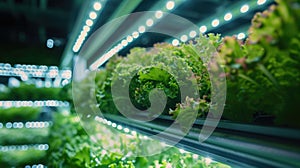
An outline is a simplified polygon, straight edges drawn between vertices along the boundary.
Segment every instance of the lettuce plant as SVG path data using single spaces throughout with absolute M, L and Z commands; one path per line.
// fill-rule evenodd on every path
M 279 125 L 300 126 L 298 121 L 292 118 L 300 117 L 298 112 L 299 106 L 300 70 L 300 37 L 298 31 L 300 27 L 297 21 L 300 17 L 299 2 L 290 0 L 288 1 L 283 1 L 279 0 L 277 5 L 273 5 L 267 10 L 262 13 L 257 13 L 252 20 L 252 24 L 249 30 L 249 38 L 244 42 L 239 41 L 234 37 L 225 37 L 223 43 L 219 49 L 219 54 L 224 58 L 226 66 L 225 67 L 227 73 L 228 93 L 224 117 L 234 121 L 249 122 L 253 122 L 257 116 L 269 115 L 275 118 L 274 122 Z

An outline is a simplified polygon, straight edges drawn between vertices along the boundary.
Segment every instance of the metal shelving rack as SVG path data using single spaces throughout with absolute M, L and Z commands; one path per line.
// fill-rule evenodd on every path
M 202 143 L 199 142 L 198 138 L 201 127 L 203 126 L 204 120 L 196 120 L 190 132 L 176 144 L 176 146 L 190 152 L 204 156 L 208 156 L 217 161 L 236 167 L 300 167 L 300 148 L 299 144 L 300 136 L 300 130 L 285 128 L 280 128 L 263 126 L 233 123 L 224 121 L 221 121 L 215 131 L 207 140 Z M 107 120 L 145 135 L 152 136 L 165 131 L 174 120 L 172 118 L 164 116 L 157 118 L 150 122 L 145 122 L 129 119 L 121 116 L 106 114 L 104 114 L 104 118 Z M 157 139 L 168 144 L 178 140 L 178 130 L 173 130 L 164 134 Z
M 29 79 L 39 79 L 48 80 L 54 83 L 56 80 L 58 84 L 57 86 L 50 86 L 53 87 L 61 87 L 71 82 L 72 72 L 68 69 L 59 70 L 57 66 L 33 65 L 25 65 L 17 64 L 13 66 L 7 63 L 0 63 L 0 77 L 20 77 L 22 81 L 26 81 Z M 69 108 L 69 102 L 56 100 L 37 100 L 33 101 L 29 100 L 25 101 L 21 100 L 5 100 L 0 102 L 0 108 L 23 107 L 58 107 Z M 37 120 L 38 121 L 16 122 L 13 121 L 4 123 L 0 123 L 0 129 L 42 129 L 46 128 L 50 129 L 52 122 L 49 118 L 44 118 L 43 121 Z M 21 145 L 0 146 L 0 152 L 15 151 L 26 151 L 29 149 L 44 151 L 46 152 L 49 148 L 49 144 L 25 144 Z M 36 165 L 26 165 L 25 168 L 38 167 L 43 168 L 48 166 L 37 163 L 40 161 L 37 161 Z

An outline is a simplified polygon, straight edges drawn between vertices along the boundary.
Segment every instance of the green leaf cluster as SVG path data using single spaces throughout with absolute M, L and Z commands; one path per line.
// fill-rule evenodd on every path
M 152 167 L 158 164 L 162 167 L 170 163 L 177 167 L 185 167 L 189 168 L 198 167 L 219 167 L 228 168 L 229 166 L 214 162 L 206 164 L 204 157 L 198 156 L 198 154 L 196 159 L 191 153 L 187 152 L 182 153 L 178 148 L 170 147 L 166 150 L 161 152 L 161 153 L 150 156 L 138 157 L 134 154 L 141 153 L 146 153 L 150 150 L 156 150 L 157 147 L 162 145 L 161 142 L 148 138 L 145 139 L 143 135 L 135 134 L 125 133 L 120 131 L 93 121 L 86 123 L 86 128 L 95 129 L 95 134 L 87 136 L 76 117 L 72 115 L 64 116 L 58 114 L 55 118 L 50 137 L 50 149 L 48 152 L 48 166 L 55 168 L 66 167 L 79 168 L 127 168 Z
M 37 88 L 35 85 L 31 84 L 26 84 L 22 83 L 19 87 L 15 87 L 9 88 L 5 91 L 1 93 L 0 94 L 0 100 L 60 100 L 60 97 L 59 93 L 61 88 Z
M 30 150 L 8 151 L 4 152 L 0 152 L 0 163 L 1 167 L 6 168 L 15 167 L 19 168 L 24 167 L 27 165 L 41 164 L 45 164 L 47 163 L 47 159 L 45 158 L 46 154 L 46 151 L 37 150 L 33 149 L 28 149 Z
M 113 72 L 118 64 L 122 59 L 123 58 L 119 57 L 115 56 L 116 57 L 111 58 L 109 62 L 106 64 L 106 68 L 101 70 L 100 71 L 96 73 L 95 84 L 96 82 L 96 96 L 98 103 L 99 109 L 100 107 L 101 112 L 106 113 L 118 114 L 119 113 L 117 109 L 114 104 L 111 92 L 111 88 L 112 76 Z
M 300 12 L 298 0 L 278 0 L 277 3 L 264 12 L 255 14 L 249 29 L 249 37 L 244 41 L 237 40 L 236 37 L 226 37 L 222 39 L 217 35 L 201 36 L 191 43 L 174 46 L 165 43 L 157 44 L 152 49 L 138 48 L 133 48 L 125 58 L 116 56 L 108 62 L 105 69 L 99 71 L 96 75 L 96 93 L 99 107 L 102 112 L 120 114 L 114 103 L 111 90 L 113 82 L 120 83 L 124 86 L 129 85 L 129 90 L 120 86 L 120 92 L 128 92 L 130 101 L 137 109 L 145 111 L 151 107 L 151 94 L 160 94 L 153 91 L 163 91 L 167 98 L 166 106 L 162 114 L 171 115 L 182 123 L 190 121 L 191 111 L 198 110 L 197 117 L 205 117 L 211 105 L 211 84 L 207 66 L 213 54 L 226 71 L 227 91 L 225 108 L 222 119 L 247 123 L 270 124 L 295 127 L 300 127 L 299 121 L 294 119 L 300 117 L 299 109 L 300 95 L 300 36 L 299 32 L 300 26 Z M 192 97 L 181 97 L 179 85 L 187 78 L 191 79 L 192 86 L 198 86 L 197 91 L 190 89 Z M 118 102 L 129 98 L 126 97 L 116 97 Z M 214 48 L 218 48 L 217 53 Z M 174 72 L 174 68 L 179 69 Z
M 181 112 L 189 111 L 188 106 L 179 104 L 184 104 L 186 99 L 185 95 L 189 95 L 197 104 L 193 109 L 199 112 L 199 116 L 203 116 L 209 109 L 211 86 L 207 65 L 213 54 L 217 51 L 214 49 L 220 45 L 220 35 L 214 35 L 210 34 L 209 36 L 202 36 L 194 43 L 184 44 L 178 47 L 164 43 L 154 45 L 153 49 L 147 50 L 144 48 L 133 48 L 125 58 L 121 57 L 116 57 L 109 61 L 105 70 L 100 70 L 96 77 L 97 89 L 97 95 L 99 106 L 102 112 L 107 112 L 117 114 L 118 112 L 115 106 L 112 98 L 111 89 L 112 82 L 121 83 L 120 92 L 129 92 L 129 96 L 130 100 L 135 107 L 140 110 L 147 110 L 151 105 L 150 98 L 152 94 L 156 94 L 155 89 L 163 91 L 167 98 L 167 102 L 164 110 L 162 114 L 177 116 Z M 180 93 L 179 83 L 182 88 L 187 93 Z M 118 97 L 117 100 L 128 99 L 127 97 Z M 129 85 L 129 90 L 121 86 Z M 194 91 L 193 87 L 198 89 Z M 164 106 L 163 102 L 159 102 Z M 161 114 L 161 111 L 156 112 Z
M 227 74 L 227 98 L 224 117 L 233 121 L 248 122 L 257 122 L 261 116 L 270 116 L 275 118 L 275 124 L 289 126 L 300 127 L 299 122 L 294 119 L 300 117 L 298 110 L 300 107 L 300 56 L 300 37 L 299 32 L 300 26 L 299 22 L 300 16 L 299 1 L 289 0 L 288 1 L 278 0 L 276 5 L 271 6 L 270 8 L 262 13 L 257 13 L 252 20 L 252 24 L 249 30 L 249 38 L 244 42 L 239 41 L 234 37 L 225 37 L 222 45 L 219 49 L 219 54 L 225 61 L 225 70 Z
M 0 122 L 17 122 L 32 121 L 37 120 L 40 114 L 41 108 L 37 107 L 13 107 L 9 108 L 0 108 L 0 113 L 1 119 L 0 117 Z
M 49 128 L 33 129 L 22 128 L 20 129 L 12 129 L 2 128 L 0 131 L 1 138 L 0 139 L 0 145 L 4 146 L 5 145 L 15 145 L 34 144 L 43 144 L 48 143 Z

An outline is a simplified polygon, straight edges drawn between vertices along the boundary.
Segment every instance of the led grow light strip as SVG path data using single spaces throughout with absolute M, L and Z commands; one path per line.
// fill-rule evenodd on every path
M 114 46 L 106 53 L 93 63 L 89 68 L 91 70 L 95 70 L 109 59 L 114 55 L 126 47 L 135 40 L 140 37 L 140 35 L 146 32 L 147 30 L 148 29 L 155 25 L 160 20 L 164 17 L 163 14 L 163 12 L 170 12 L 176 8 L 174 7 L 176 7 L 184 1 L 181 0 L 171 0 L 166 2 L 164 7 L 159 10 L 157 10 L 153 16 L 146 19 L 145 18 L 145 23 L 140 25 L 136 27 L 136 30 L 135 30 L 126 36 L 125 38 L 121 39 L 119 43 Z
M 53 123 L 50 121 L 46 122 L 25 122 L 27 123 L 19 122 L 8 122 L 4 124 L 5 123 L 0 123 L 0 129 L 3 128 L 10 129 L 14 129 L 29 128 L 27 129 L 35 128 L 33 129 L 40 128 L 47 128 L 51 126 L 52 126 Z
M 69 107 L 69 102 L 65 101 L 49 100 L 45 100 L 41 101 L 0 101 L 0 107 L 2 108 L 19 107 L 45 107 L 43 106 L 50 107 Z
M 24 151 L 32 149 L 43 151 L 47 151 L 49 149 L 49 145 L 47 144 L 36 144 L 32 145 L 18 145 L 4 146 L 0 146 L 0 152 L 4 152 L 17 151 Z
M 247 36 L 247 32 L 240 32 L 232 35 L 237 37 L 237 39 L 241 40 L 245 39 L 248 35 Z M 177 39 L 173 39 L 172 41 L 172 45 L 174 46 L 178 46 L 180 43 L 181 42 Z M 181 39 L 182 42 L 186 42 L 187 40 L 184 41 Z
M 44 77 L 51 78 L 55 78 L 59 77 L 63 79 L 71 79 L 72 75 L 72 74 L 71 70 L 58 70 L 60 69 L 56 66 L 35 65 L 16 64 L 13 68 L 10 63 L 0 63 L 0 75 L 5 76 L 16 76 L 25 77 L 23 76 L 30 77 L 35 77 L 46 78 Z
M 48 167 L 42 164 L 35 164 L 33 165 L 27 165 L 23 168 L 46 168 Z
M 137 132 L 121 125 L 122 124 L 118 124 L 104 118 L 97 116 L 95 117 L 95 121 L 96 121 L 100 123 L 108 126 L 119 131 L 123 131 L 121 132 L 124 133 L 128 135 L 130 135 L 137 136 Z M 139 138 L 142 139 L 146 140 L 150 138 L 149 137 L 145 135 L 144 136 L 140 135 L 139 134 Z M 163 142 L 161 142 L 161 145 L 166 146 L 170 146 L 168 145 Z M 180 150 L 183 151 L 185 150 Z
M 88 34 L 92 28 L 92 27 L 96 21 L 97 18 L 99 18 L 100 12 L 102 8 L 103 8 L 107 1 L 103 0 L 101 2 L 97 1 L 94 2 L 92 6 L 92 9 L 86 14 L 87 16 L 87 18 L 84 25 L 83 24 L 82 29 L 75 42 L 75 43 L 72 48 L 73 52 L 78 52 L 81 48 L 88 35 Z
M 228 23 L 228 22 L 237 17 L 238 14 L 244 14 L 248 12 L 250 10 L 254 10 L 258 9 L 263 5 L 267 5 L 267 1 L 269 3 L 273 2 L 273 0 L 257 0 L 257 2 L 252 1 L 248 3 L 242 3 L 242 4 L 239 9 L 235 9 L 231 10 L 233 12 L 227 12 L 220 17 L 212 17 L 212 18 L 205 21 L 203 21 L 197 24 L 199 28 L 199 30 L 192 30 L 186 31 L 189 33 L 185 33 L 181 35 L 179 35 L 180 39 L 173 39 L 171 43 L 175 46 L 179 45 L 180 41 L 182 42 L 186 42 L 190 39 L 194 38 L 200 34 L 198 33 L 205 33 L 211 30 L 212 29 Z M 242 39 L 246 38 L 246 34 L 243 32 L 241 32 L 237 35 L 238 39 Z M 202 24 L 205 23 L 207 24 Z
M 241 32 L 236 35 L 237 37 L 237 39 L 241 40 L 246 38 L 246 34 L 243 32 Z
M 127 134 L 131 132 L 132 135 L 136 135 L 137 134 L 136 131 L 131 131 L 129 128 L 125 127 L 121 126 L 123 125 L 117 125 L 117 124 L 106 119 L 102 118 L 98 116 L 96 116 L 95 118 L 95 122 L 96 121 L 105 125 L 107 125 L 113 128 L 115 128 L 119 130 L 125 132 L 123 133 L 127 133 Z
M 95 117 L 95 121 L 96 121 L 103 124 L 108 126 L 119 131 L 123 131 L 121 132 L 124 133 L 128 135 L 137 136 L 137 132 L 133 130 L 130 130 L 130 129 L 119 124 L 117 124 L 104 118 L 102 118 L 98 116 Z M 140 136 L 140 138 L 146 140 L 150 138 L 147 136 Z M 161 144 L 167 146 L 167 144 L 163 143 Z

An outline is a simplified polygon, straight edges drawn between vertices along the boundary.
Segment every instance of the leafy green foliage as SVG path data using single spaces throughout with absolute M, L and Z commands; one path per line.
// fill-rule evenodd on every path
M 34 85 L 30 84 L 22 84 L 18 87 L 9 88 L 6 92 L 1 93 L 0 100 L 60 100 L 59 91 L 60 93 L 60 88 L 38 88 Z
M 187 97 L 185 102 L 180 104 L 177 104 L 176 110 L 170 110 L 170 114 L 177 117 L 176 120 L 181 126 L 182 131 L 187 132 L 188 132 L 194 122 L 194 115 L 191 113 L 194 113 L 195 110 L 208 111 L 209 109 L 209 104 L 204 100 L 196 100 L 192 98 L 189 98 Z M 204 117 L 204 114 L 199 112 L 197 117 Z
M 61 88 L 59 94 L 59 99 L 63 101 L 66 101 L 71 102 L 73 100 L 72 97 L 72 83 L 70 83 L 66 85 Z
M 177 151 L 173 154 L 169 155 L 171 157 L 164 160 L 164 159 L 160 161 L 156 160 L 153 165 L 149 166 L 149 168 L 157 168 L 155 167 L 164 168 L 188 168 L 230 168 L 230 166 L 217 162 L 211 161 L 213 162 L 209 162 L 208 163 L 207 158 L 197 156 L 199 155 L 194 155 L 190 153 L 184 153 L 182 154 Z
M 48 154 L 49 158 L 49 167 L 64 167 L 80 168 L 84 167 L 88 168 L 93 167 L 105 168 L 110 167 L 115 167 L 119 168 L 126 167 L 130 166 L 130 168 L 134 166 L 128 161 L 124 160 L 124 155 L 121 151 L 120 146 L 112 146 L 117 149 L 121 152 L 115 152 L 109 153 L 101 146 L 101 143 L 105 143 L 111 143 L 109 132 L 104 128 L 101 133 L 99 131 L 99 135 L 104 135 L 101 140 L 99 143 L 95 142 L 92 138 L 87 135 L 81 126 L 77 117 L 73 116 L 64 116 L 58 115 L 55 117 L 55 121 L 50 137 L 50 149 Z M 99 130 L 99 126 L 94 122 L 90 122 L 90 126 Z M 114 145 L 120 145 L 120 141 L 116 141 Z
M 199 116 L 203 116 L 209 109 L 211 86 L 207 68 L 207 63 L 212 55 L 215 51 L 214 48 L 220 45 L 220 36 L 211 34 L 207 37 L 203 37 L 199 38 L 196 44 L 187 44 L 177 47 L 167 44 L 157 44 L 149 51 L 143 48 L 134 48 L 124 59 L 117 57 L 108 62 L 106 70 L 102 70 L 98 73 L 96 81 L 98 83 L 97 94 L 100 109 L 104 112 L 108 112 L 116 114 L 118 111 L 115 106 L 112 99 L 111 90 L 112 80 L 118 83 L 122 83 L 121 86 L 126 86 L 126 84 L 130 83 L 129 92 L 130 100 L 137 109 L 143 110 L 147 110 L 151 105 L 149 98 L 155 89 L 158 89 L 164 92 L 167 98 L 167 104 L 162 114 L 172 114 L 175 118 L 182 111 L 190 111 L 183 108 L 188 107 L 184 105 L 180 106 L 181 99 L 185 100 L 185 97 L 181 98 L 181 95 L 188 95 L 196 101 L 196 104 L 201 104 L 201 107 L 196 105 L 193 109 L 200 112 Z M 182 94 L 180 91 L 179 84 L 182 84 L 183 88 L 187 92 Z M 198 87 L 198 91 L 193 89 L 191 86 Z M 128 90 L 120 88 L 120 92 Z M 123 99 L 121 96 L 117 99 Z M 187 80 L 191 83 L 186 83 Z M 200 99 L 198 98 L 200 93 Z
M 111 58 L 109 62 L 107 64 L 105 70 L 100 70 L 96 75 L 96 77 L 95 82 L 97 87 L 96 90 L 96 95 L 99 105 L 98 105 L 101 111 L 101 112 L 106 113 L 118 114 L 119 113 L 115 106 L 114 102 L 113 101 L 111 91 L 112 73 L 115 69 L 118 64 L 122 59 L 123 58 L 119 57 L 115 56 L 116 57 Z
M 142 48 L 134 48 L 129 55 L 121 61 L 115 62 L 109 62 L 111 69 L 104 72 L 109 78 L 104 77 L 97 82 L 107 86 L 107 91 L 101 87 L 98 98 L 101 108 L 106 108 L 105 112 L 109 112 L 111 108 L 113 113 L 118 113 L 111 100 L 111 76 L 125 84 L 130 82 L 130 87 L 129 91 L 131 101 L 138 109 L 145 110 L 150 107 L 149 93 L 156 88 L 163 90 L 167 97 L 167 105 L 163 114 L 169 113 L 175 117 L 179 116 L 180 123 L 184 123 L 190 120 L 189 116 L 193 110 L 198 109 L 199 113 L 199 118 L 205 116 L 210 106 L 211 96 L 211 85 L 207 67 L 207 63 L 211 60 L 207 57 L 214 53 L 212 45 L 218 49 L 218 54 L 222 61 L 218 63 L 224 66 L 227 79 L 227 95 L 226 104 L 223 117 L 232 121 L 251 123 L 256 122 L 263 116 L 268 116 L 270 120 L 275 117 L 274 124 L 287 126 L 300 127 L 299 121 L 294 118 L 299 118 L 300 98 L 300 37 L 299 33 L 300 25 L 300 16 L 299 1 L 295 0 L 287 0 L 289 1 L 278 0 L 276 5 L 271 6 L 270 8 L 262 13 L 257 13 L 252 20 L 252 24 L 249 30 L 249 38 L 244 42 L 238 40 L 234 37 L 226 37 L 221 41 L 219 35 L 210 35 L 196 39 L 195 43 L 183 44 L 177 47 L 166 44 L 158 44 L 148 51 Z M 180 90 L 177 84 L 181 82 L 181 74 L 185 74 L 189 69 L 194 73 L 190 78 L 196 79 L 200 98 L 192 97 L 187 98 L 185 102 L 180 102 Z M 178 66 L 179 72 L 172 72 L 171 66 Z M 104 97 L 109 97 L 110 104 L 106 103 Z M 184 64 L 188 64 L 188 69 L 184 69 Z M 136 74 L 132 80 L 131 74 Z M 175 60 L 180 64 L 174 65 Z
M 107 126 L 102 125 L 93 121 L 89 122 L 86 126 L 95 129 L 95 135 L 88 136 L 80 125 L 77 117 L 73 116 L 65 116 L 57 115 L 55 118 L 55 122 L 51 132 L 50 141 L 50 148 L 48 155 L 49 162 L 48 166 L 55 168 L 59 167 L 86 168 L 127 168 L 152 167 L 159 164 L 163 167 L 170 163 L 177 168 L 186 167 L 190 168 L 197 167 L 218 167 L 229 168 L 229 166 L 215 162 L 207 163 L 204 158 L 197 155 L 195 156 L 187 152 L 182 153 L 178 148 L 172 147 L 158 154 L 142 157 L 135 157 L 137 152 L 143 152 L 151 150 L 155 150 L 158 146 L 162 145 L 161 142 L 150 139 L 138 134 L 126 134 L 122 133 L 117 130 Z
M 218 48 L 218 56 L 224 61 L 219 62 L 225 69 L 227 80 L 227 98 L 223 118 L 233 121 L 252 123 L 258 122 L 261 117 L 267 116 L 270 121 L 275 117 L 274 124 L 285 126 L 300 127 L 299 121 L 294 119 L 299 117 L 300 99 L 299 95 L 300 91 L 300 37 L 299 33 L 300 25 L 300 19 L 299 0 L 278 0 L 276 5 L 272 6 L 267 10 L 254 16 L 249 32 L 249 38 L 244 42 L 238 40 L 234 37 L 225 37 L 222 41 L 219 35 L 210 35 L 196 39 L 194 43 L 182 44 L 176 47 L 168 44 L 157 44 L 149 51 L 144 48 L 134 48 L 125 58 L 116 56 L 108 62 L 105 70 L 100 70 L 96 75 L 96 91 L 99 109 L 103 112 L 115 114 L 119 113 L 114 103 L 111 91 L 112 81 L 117 81 L 124 85 L 129 83 L 129 96 L 132 103 L 137 109 L 146 110 L 151 106 L 150 94 L 155 88 L 164 92 L 167 98 L 167 105 L 162 114 L 169 114 L 178 119 L 179 123 L 185 123 L 190 121 L 191 111 L 198 110 L 198 117 L 205 117 L 210 107 L 211 95 L 211 85 L 207 65 L 214 48 Z M 187 74 L 189 78 L 197 81 L 192 85 L 197 85 L 200 99 L 194 93 L 194 96 L 181 98 L 179 86 L 185 77 L 181 74 Z M 179 71 L 172 71 L 172 67 L 177 67 Z M 120 88 L 120 92 L 127 91 Z M 123 96 L 117 99 L 125 99 Z M 190 70 L 194 74 L 189 74 Z M 186 100 L 181 103 L 181 99 Z
M 37 120 L 39 116 L 41 109 L 42 108 L 36 107 L 13 107 L 9 108 L 0 108 L 0 113 L 1 119 L 0 117 L 0 122 L 15 122 L 26 121 L 30 121 Z
M 109 165 L 109 168 L 135 168 L 134 164 L 133 163 L 129 161 L 125 163 L 124 163 L 120 161 L 118 164 L 114 163 Z
M 46 164 L 47 160 L 45 157 L 46 155 L 46 151 L 42 151 L 33 149 L 28 149 L 30 150 L 26 150 L 22 151 L 23 150 L 18 151 L 14 151 L 0 152 L 0 163 L 1 167 L 5 168 L 14 167 L 24 167 L 27 165 L 42 164 Z
M 249 30 L 249 37 L 244 44 L 232 37 L 226 37 L 223 44 L 220 48 L 220 55 L 225 59 L 228 87 L 227 101 L 225 109 L 224 117 L 234 121 L 253 122 L 256 116 L 267 114 L 275 117 L 275 122 L 280 125 L 295 126 L 300 127 L 299 122 L 294 118 L 299 118 L 300 84 L 300 39 L 299 32 L 300 26 L 298 22 L 300 18 L 299 2 L 291 0 L 285 1 L 279 0 L 276 6 L 272 6 L 267 10 L 262 13 L 256 14 L 252 21 L 252 25 Z
M 71 165 L 68 167 L 72 167 L 72 165 L 76 165 L 79 166 L 77 162 L 80 162 L 80 160 L 75 162 L 76 161 L 69 159 L 68 161 L 68 158 L 73 157 L 75 157 L 77 151 L 79 154 L 76 156 L 80 155 L 80 150 L 84 148 L 85 144 L 83 138 L 87 139 L 86 138 L 86 134 L 82 127 L 80 125 L 78 121 L 75 121 L 76 117 L 69 117 L 63 116 L 59 114 L 55 114 L 57 115 L 54 115 L 54 123 L 51 129 L 51 132 L 49 137 L 50 147 L 48 151 L 49 165 L 51 167 L 64 167 L 64 165 Z M 82 160 L 83 159 L 87 157 L 82 156 Z M 79 150 L 74 152 L 74 148 L 75 149 Z
M 48 142 L 49 129 L 48 128 L 38 129 L 29 129 L 25 128 L 19 129 L 10 129 L 2 128 L 0 131 L 1 138 L 0 139 L 0 145 L 15 145 L 34 144 L 43 144 Z

